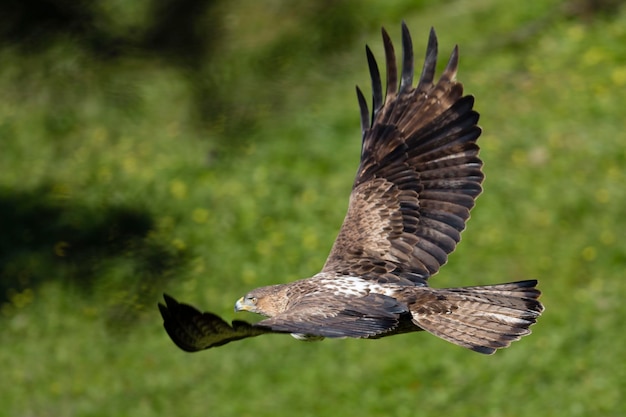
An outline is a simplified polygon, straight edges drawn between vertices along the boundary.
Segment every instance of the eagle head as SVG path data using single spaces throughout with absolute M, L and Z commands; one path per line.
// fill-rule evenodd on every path
M 243 311 L 247 311 L 261 314 L 257 307 L 258 301 L 258 297 L 252 295 L 249 293 L 244 296 L 238 299 L 235 305 L 235 312 Z
M 270 286 L 262 287 L 252 290 L 244 296 L 237 300 L 235 304 L 235 312 L 246 311 L 263 315 L 267 317 L 271 317 L 279 313 L 283 312 L 286 305 L 287 299 L 283 290 L 284 285 L 272 285 Z

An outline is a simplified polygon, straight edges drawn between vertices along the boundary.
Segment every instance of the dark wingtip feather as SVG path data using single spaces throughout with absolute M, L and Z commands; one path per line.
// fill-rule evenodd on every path
M 394 49 L 393 44 L 389 35 L 383 27 L 381 30 L 382 34 L 384 47 L 385 51 L 387 84 L 386 89 L 386 95 L 388 99 L 396 95 L 398 86 L 397 77 L 397 70 L 395 53 Z
M 431 27 L 429 35 L 428 43 L 423 68 L 418 85 L 418 88 L 425 86 L 430 86 L 433 82 L 435 75 L 438 51 L 438 42 L 435 30 Z
M 403 45 L 402 71 L 400 89 L 401 92 L 408 91 L 412 87 L 414 70 L 414 61 L 412 41 L 409 30 L 404 20 L 402 23 L 402 47 Z
M 163 293 L 163 297 L 165 301 L 165 305 L 161 303 L 158 303 L 159 310 L 165 322 L 173 319 L 173 315 L 176 312 L 180 305 L 177 300 L 167 294 Z
M 356 88 L 357 99 L 359 104 L 360 112 L 361 125 L 362 135 L 364 136 L 366 132 L 370 126 L 369 114 L 368 109 L 367 102 L 362 92 L 358 86 Z
M 187 313 L 196 313 L 201 314 L 195 308 L 186 305 L 182 305 L 172 297 L 166 294 L 162 294 L 166 304 L 158 303 L 158 307 L 161 315 L 164 321 L 163 325 L 171 340 L 181 349 L 187 352 L 194 352 L 200 350 L 188 341 L 184 334 L 181 334 L 181 328 L 178 322 L 179 317 L 181 314 L 181 309 L 186 309 L 191 310 Z
M 164 292 L 163 297 L 167 306 L 170 307 L 179 305 L 179 303 L 172 297 L 165 293 Z
M 171 315 L 168 309 L 164 304 L 160 303 L 158 303 L 158 307 L 161 315 L 164 321 L 171 319 Z
M 451 81 L 455 78 L 458 69 L 459 57 L 459 49 L 456 44 L 450 56 L 449 60 L 443 73 L 440 78 L 441 81 Z
M 382 84 L 381 80 L 380 73 L 377 63 L 373 54 L 370 48 L 366 45 L 366 52 L 369 69 L 370 73 L 372 90 L 373 99 L 372 120 L 375 120 L 375 116 L 382 106 L 383 102 L 382 89 Z

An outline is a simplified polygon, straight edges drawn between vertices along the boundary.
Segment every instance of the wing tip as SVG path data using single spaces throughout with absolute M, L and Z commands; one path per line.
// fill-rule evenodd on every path
M 402 23 L 402 49 L 403 47 L 402 68 L 400 91 L 403 92 L 408 91 L 412 88 L 414 72 L 414 59 L 412 39 L 407 25 L 404 20 Z
M 397 94 L 397 66 L 394 47 L 393 48 L 393 43 L 387 31 L 386 31 L 384 27 L 381 29 L 385 54 L 387 83 L 386 88 L 386 98 L 389 99 Z
M 187 317 L 191 314 L 201 314 L 198 310 L 191 306 L 179 303 L 175 298 L 165 293 L 164 292 L 163 297 L 165 304 L 160 302 L 157 304 L 161 315 L 163 319 L 163 326 L 171 340 L 177 347 L 186 352 L 196 352 L 204 349 L 204 348 L 188 342 L 189 337 L 182 337 L 181 334 L 186 334 L 180 322 L 180 319 L 183 315 Z
M 366 133 L 370 126 L 370 122 L 369 113 L 367 102 L 360 88 L 356 85 L 356 93 L 360 111 L 361 129 L 363 137 L 364 137 Z
M 374 119 L 375 115 L 382 106 L 383 102 L 382 91 L 382 86 L 379 68 L 374 55 L 368 45 L 366 45 L 366 53 L 370 75 L 372 90 L 373 101 L 373 105 L 372 112 L 373 112 L 372 119 Z
M 423 67 L 418 84 L 418 89 L 423 89 L 431 86 L 435 78 L 435 74 L 438 55 L 438 39 L 434 27 L 431 27 L 429 34 Z
M 163 293 L 163 297 L 165 304 L 158 302 L 157 305 L 165 325 L 165 322 L 173 320 L 173 316 L 172 313 L 176 308 L 179 304 L 177 300 L 165 293 Z

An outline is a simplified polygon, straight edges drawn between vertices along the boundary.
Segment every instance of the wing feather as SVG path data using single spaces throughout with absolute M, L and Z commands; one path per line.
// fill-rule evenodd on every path
M 388 102 L 392 100 L 397 94 L 397 71 L 395 53 L 392 41 L 386 30 L 383 27 L 381 30 L 386 59 L 387 87 L 386 97 Z
M 412 88 L 414 71 L 414 60 L 412 42 L 409 30 L 405 23 L 403 21 L 402 28 L 403 61 L 400 90 L 400 93 L 407 92 Z M 437 52 L 436 48 L 436 39 L 435 37 L 434 46 L 434 64 L 436 62 L 436 56 Z M 427 54 L 427 58 L 425 64 L 429 62 Z M 431 45 L 429 40 L 429 53 Z M 433 63 L 433 73 L 434 71 L 434 65 Z M 426 65 L 424 69 L 426 72 Z
M 366 52 L 370 74 L 371 74 L 371 81 L 373 100 L 373 110 L 372 118 L 373 120 L 383 104 L 382 86 L 379 69 L 377 63 L 371 50 L 368 45 L 366 47 Z
M 370 293 L 361 297 L 344 297 L 330 294 L 322 295 L 317 293 L 299 300 L 297 304 L 284 313 L 261 321 L 257 325 L 267 327 L 275 331 L 333 338 L 341 338 L 345 337 L 362 338 L 375 337 L 394 330 L 399 324 L 401 314 L 410 314 L 407 306 L 394 298 L 380 294 Z
M 369 129 L 370 122 L 367 103 L 365 98 L 362 92 L 357 85 L 356 90 L 357 96 L 360 109 L 361 117 L 361 123 L 362 135 Z
M 173 342 L 181 349 L 188 352 L 194 352 L 220 346 L 230 342 L 260 335 L 275 332 L 270 329 L 250 324 L 244 321 L 236 320 L 229 324 L 218 316 L 208 312 L 202 313 L 194 307 L 177 301 L 172 297 L 164 294 L 165 304 L 157 304 L 164 321 L 164 327 Z
M 428 89 L 432 84 L 434 80 L 438 53 L 438 43 L 434 28 L 431 28 L 429 35 L 426 57 L 425 58 L 423 68 L 417 88 L 420 91 Z M 403 25 L 403 35 L 407 26 Z
M 366 53 L 372 81 L 373 106 L 371 122 L 362 93 L 358 92 L 363 136 L 360 164 L 353 187 L 346 217 L 323 270 L 338 275 L 356 275 L 381 282 L 393 282 L 408 285 L 426 285 L 427 279 L 438 271 L 458 242 L 476 198 L 482 191 L 483 172 L 476 142 L 481 132 L 477 124 L 480 115 L 473 110 L 474 100 L 472 96 L 463 96 L 463 85 L 455 80 L 458 64 L 458 47 L 454 48 L 444 72 L 435 84 L 435 74 L 438 50 L 436 33 L 431 29 L 423 67 L 417 86 L 412 87 L 414 67 L 412 42 L 407 26 L 402 24 L 402 62 L 399 86 L 395 53 L 390 37 L 383 28 L 382 35 L 386 58 L 387 82 L 386 96 L 382 97 L 381 76 L 373 54 L 368 47 Z

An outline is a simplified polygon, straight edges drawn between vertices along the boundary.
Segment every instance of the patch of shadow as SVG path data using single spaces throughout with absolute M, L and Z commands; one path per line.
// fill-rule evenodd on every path
M 13 302 L 12 297 L 28 289 L 34 290 L 44 282 L 57 280 L 88 295 L 97 289 L 105 286 L 118 296 L 108 301 L 105 307 L 109 322 L 116 323 L 122 315 L 128 323 L 140 313 L 144 304 L 152 301 L 163 286 L 187 261 L 186 253 L 178 250 L 153 237 L 155 222 L 150 212 L 133 207 L 116 205 L 96 207 L 84 205 L 72 199 L 62 198 L 47 185 L 28 192 L 11 192 L 0 189 L 0 305 Z

